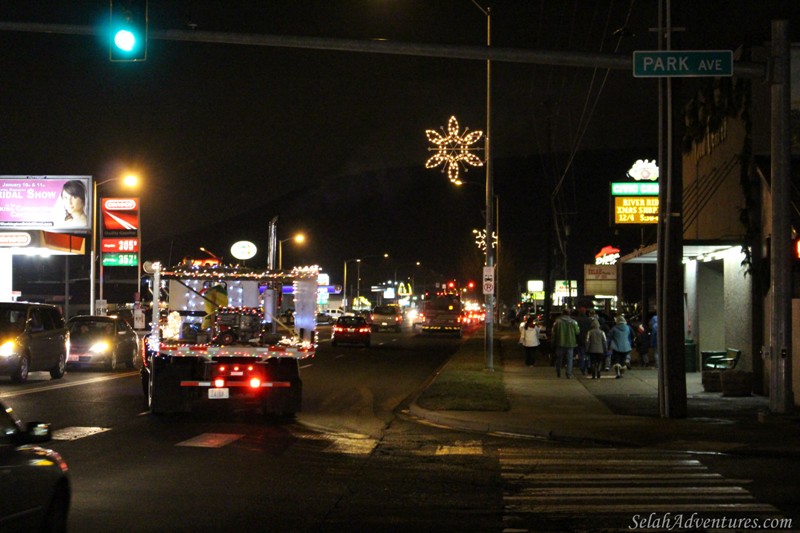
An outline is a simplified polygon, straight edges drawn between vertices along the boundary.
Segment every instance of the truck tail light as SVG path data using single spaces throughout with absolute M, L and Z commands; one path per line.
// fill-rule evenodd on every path
M 221 388 L 225 386 L 225 380 L 221 378 L 218 378 L 214 380 L 214 386 L 217 388 Z
M 258 377 L 254 377 L 252 378 L 251 378 L 249 383 L 251 388 L 252 388 L 256 389 L 261 387 L 261 381 Z

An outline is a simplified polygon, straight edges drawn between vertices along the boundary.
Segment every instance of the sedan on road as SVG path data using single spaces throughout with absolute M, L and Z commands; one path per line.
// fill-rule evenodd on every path
M 69 370 L 79 366 L 101 365 L 108 370 L 116 370 L 124 365 L 129 369 L 134 369 L 139 359 L 139 342 L 138 335 L 125 320 L 117 316 L 108 316 L 89 315 L 72 317 L 67 323 L 70 333 L 71 344 L 66 364 Z
M 332 329 L 331 345 L 336 346 L 341 343 L 363 344 L 368 348 L 371 344 L 371 328 L 365 317 L 359 316 L 343 316 L 338 318 Z
M 51 440 L 52 434 L 49 424 L 37 422 L 22 423 L 10 407 L 0 401 L 0 531 L 42 531 L 55 532 L 66 531 L 67 519 L 71 496 L 70 480 L 66 463 L 57 452 L 35 445 Z

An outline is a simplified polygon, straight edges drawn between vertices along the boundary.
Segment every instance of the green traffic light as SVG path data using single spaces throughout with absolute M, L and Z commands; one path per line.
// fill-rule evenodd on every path
M 113 61 L 134 62 L 147 60 L 147 34 L 148 18 L 147 14 L 148 0 L 109 0 L 110 7 L 109 30 L 107 36 L 109 48 L 109 59 Z
M 114 42 L 117 47 L 122 50 L 126 52 L 131 52 L 134 48 L 136 44 L 136 37 L 131 31 L 127 30 L 118 30 L 114 37 Z

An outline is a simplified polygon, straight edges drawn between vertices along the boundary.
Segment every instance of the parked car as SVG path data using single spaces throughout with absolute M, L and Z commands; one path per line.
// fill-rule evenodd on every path
M 30 371 L 49 371 L 52 379 L 60 379 L 64 374 L 70 340 L 63 316 L 58 307 L 46 304 L 23 302 L 2 302 L 0 306 L 0 375 L 10 376 L 13 381 L 26 382 Z
M 108 370 L 114 371 L 124 365 L 129 369 L 134 369 L 139 359 L 139 337 L 125 319 L 115 315 L 110 316 L 87 315 L 72 317 L 67 323 L 70 335 L 70 348 L 66 363 L 69 370 L 82 366 L 101 365 Z
M 336 346 L 341 343 L 363 344 L 368 348 L 371 344 L 371 327 L 365 318 L 360 316 L 343 316 L 338 319 L 332 329 L 331 342 L 332 346 Z
M 24 425 L 10 408 L 0 400 L 0 492 L 2 499 L 0 506 L 0 531 L 44 531 L 53 532 L 66 531 L 67 520 L 71 497 L 71 486 L 67 464 L 57 452 L 36 445 L 52 440 L 50 424 L 39 422 L 30 422 Z
M 318 313 L 316 319 L 316 323 L 319 325 L 329 325 L 335 323 L 336 319 L 335 319 L 330 315 L 326 313 Z
M 373 331 L 378 331 L 382 329 L 390 329 L 396 332 L 400 332 L 403 318 L 398 306 L 376 306 L 372 311 L 370 315 L 370 321 Z

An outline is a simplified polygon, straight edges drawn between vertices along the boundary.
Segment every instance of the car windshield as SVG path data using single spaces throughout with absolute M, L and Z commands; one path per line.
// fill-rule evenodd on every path
M 366 320 L 362 317 L 346 316 L 344 317 L 340 317 L 337 321 L 337 325 L 349 327 L 356 327 L 366 325 Z
M 389 306 L 380 306 L 374 308 L 374 314 L 388 315 L 392 315 L 397 314 L 397 308 Z
M 113 323 L 109 321 L 87 321 L 82 320 L 78 321 L 75 321 L 70 324 L 70 334 L 72 339 L 92 338 L 95 337 L 112 335 L 114 330 Z
M 24 309 L 2 306 L 4 307 L 0 307 L 0 330 L 7 331 L 23 331 L 25 327 L 26 313 Z

